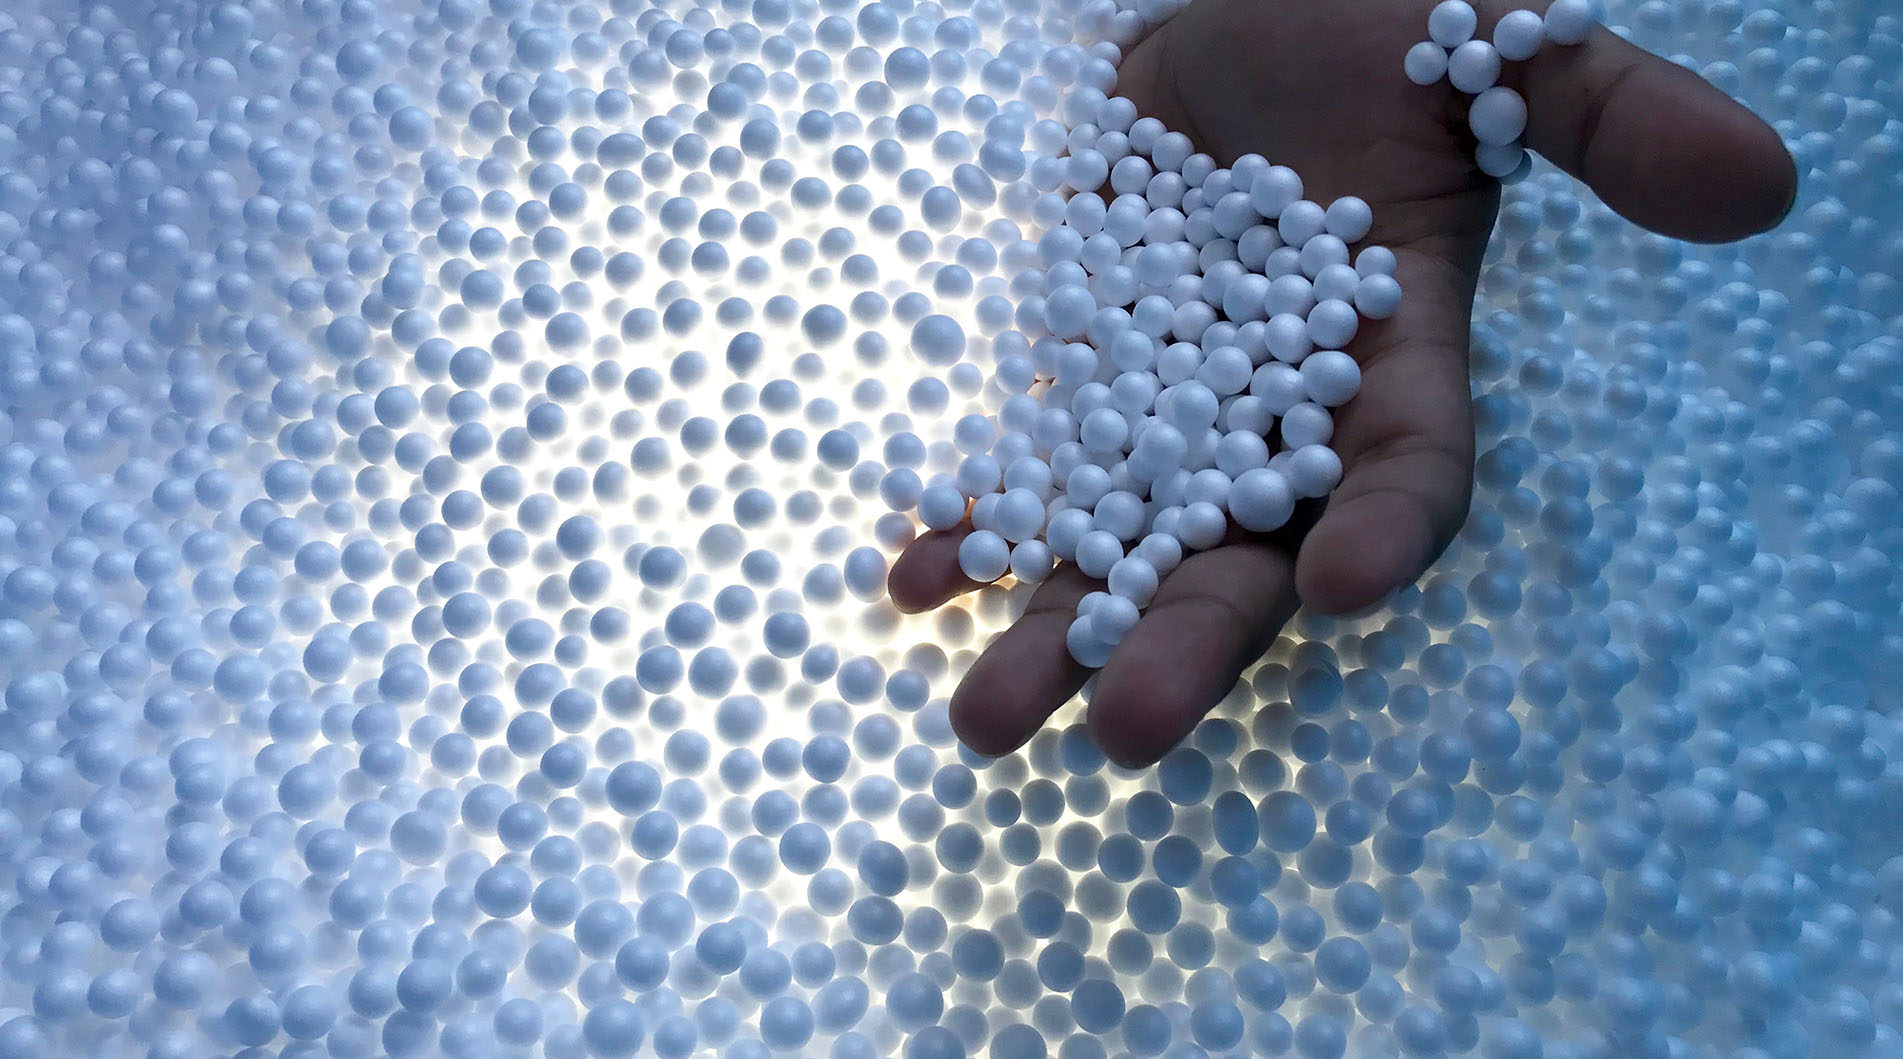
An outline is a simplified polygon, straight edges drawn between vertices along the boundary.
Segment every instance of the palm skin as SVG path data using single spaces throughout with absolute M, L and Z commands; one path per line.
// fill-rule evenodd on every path
M 1459 531 L 1471 498 L 1474 437 L 1467 373 L 1468 332 L 1477 275 L 1498 205 L 1498 184 L 1474 167 L 1464 97 L 1444 82 L 1426 89 L 1405 79 L 1400 58 L 1424 33 L 1429 0 L 1198 0 L 1127 53 L 1116 91 L 1226 165 L 1251 151 L 1301 173 L 1308 198 L 1323 203 L 1354 194 L 1372 205 L 1376 225 L 1364 243 L 1392 248 L 1405 298 L 1395 317 L 1365 324 L 1349 349 L 1363 369 L 1362 390 L 1337 416 L 1333 442 L 1346 467 L 1343 481 L 1324 506 L 1298 513 L 1295 525 L 1266 537 L 1233 530 L 1222 546 L 1185 558 L 1098 676 L 1086 715 L 1090 733 L 1109 759 L 1130 768 L 1152 764 L 1186 735 L 1274 639 L 1299 605 L 1327 615 L 1362 611 L 1421 574 Z M 1525 94 L 1530 112 L 1527 145 L 1589 184 L 1602 201 L 1636 223 L 1669 236 L 1702 242 L 1742 238 L 1778 223 L 1796 196 L 1795 165 L 1772 129 L 1697 76 L 1597 28 L 1580 47 L 1547 46 L 1529 62 L 1508 64 L 1501 80 Z M 1079 597 L 1102 586 L 1066 563 L 1036 590 L 1023 615 L 975 661 L 951 699 L 951 720 L 960 739 L 982 755 L 1006 754 L 1025 742 L 1092 674 L 1070 658 L 1063 639 Z M 893 565 L 888 590 L 900 610 L 924 611 L 977 586 L 958 571 L 956 549 L 969 526 L 920 536 Z M 1511 7 L 1481 5 L 1480 37 Z

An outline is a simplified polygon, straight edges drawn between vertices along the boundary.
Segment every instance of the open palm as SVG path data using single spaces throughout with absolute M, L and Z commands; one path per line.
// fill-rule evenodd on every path
M 1324 508 L 1299 513 L 1293 527 L 1268 536 L 1232 531 L 1222 546 L 1188 557 L 1166 578 L 1149 609 L 1102 669 L 1087 715 L 1092 736 L 1110 759 L 1130 767 L 1153 763 L 1189 732 L 1273 640 L 1299 604 L 1327 614 L 1360 611 L 1421 574 L 1460 529 L 1470 500 L 1474 443 L 1467 363 L 1469 324 L 1477 274 L 1498 205 L 1498 184 L 1475 168 L 1464 97 L 1445 83 L 1422 88 L 1402 75 L 1402 54 L 1425 36 L 1427 0 L 1198 0 L 1126 55 L 1117 91 L 1226 165 L 1248 152 L 1297 170 L 1312 201 L 1357 195 L 1373 206 L 1375 225 L 1366 242 L 1391 247 L 1405 296 L 1400 312 L 1384 322 L 1366 322 L 1349 349 L 1364 373 L 1360 394 L 1337 412 L 1333 441 L 1346 473 Z M 1548 47 L 1502 75 L 1528 99 L 1527 145 L 1590 185 L 1606 204 L 1645 228 L 1692 241 L 1742 238 L 1778 223 L 1795 196 L 1795 167 L 1773 130 L 1695 75 L 1597 28 L 1580 47 Z M 951 700 L 952 722 L 962 741 L 982 754 L 1005 754 L 1025 742 L 1091 675 L 1067 653 L 1064 634 L 1081 596 L 1103 586 L 1066 563 L 1038 588 L 1024 613 L 973 665 Z M 960 573 L 955 553 L 968 525 L 919 537 L 896 562 L 888 584 L 902 610 L 922 611 L 978 586 Z M 1480 36 L 1510 7 L 1481 7 Z

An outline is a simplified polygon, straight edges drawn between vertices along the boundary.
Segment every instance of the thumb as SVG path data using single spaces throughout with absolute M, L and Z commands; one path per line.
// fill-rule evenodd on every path
M 1509 79 L 1527 100 L 1526 145 L 1590 186 L 1606 205 L 1638 225 L 1667 236 L 1697 242 L 1721 242 L 1747 237 L 1777 225 L 1790 210 L 1797 193 L 1797 166 L 1774 129 L 1699 75 L 1634 45 L 1603 27 L 1594 27 L 1588 39 L 1578 46 L 1545 46 L 1527 62 L 1509 66 Z

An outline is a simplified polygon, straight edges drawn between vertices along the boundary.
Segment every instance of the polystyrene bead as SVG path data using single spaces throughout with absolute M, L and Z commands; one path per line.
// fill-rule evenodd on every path
M 1502 59 L 1510 61 L 1524 61 L 1533 57 L 1545 41 L 1545 22 L 1538 13 L 1528 10 L 1515 10 L 1504 14 L 1495 25 L 1492 35 L 1492 43 Z
M 1473 7 L 1464 0 L 1443 0 L 1430 11 L 1428 19 L 1428 32 L 1432 41 L 1444 48 L 1452 49 L 1472 39 L 1477 25 L 1477 16 Z
M 1008 570 L 1011 547 L 1001 535 L 988 530 L 978 529 L 967 535 L 959 544 L 958 553 L 960 569 L 973 580 L 983 582 L 995 581 Z
M 1403 65 L 1405 76 L 1414 83 L 1423 87 L 1435 85 L 1446 75 L 1449 56 L 1448 48 L 1431 40 L 1415 44 L 1404 54 Z
M 1447 80 L 1458 90 L 1471 95 L 1482 93 L 1496 84 L 1501 70 L 1501 58 L 1490 42 L 1470 40 L 1453 49 L 1448 58 Z
M 1590 34 L 1591 30 L 1600 20 L 1599 11 L 1592 0 L 1556 0 L 1548 9 L 1542 21 L 1546 39 L 1563 46 L 1582 44 Z
M 1512 89 L 1497 85 L 1481 92 L 1474 100 L 1469 109 L 1469 124 L 1480 144 L 1505 145 L 1517 141 L 1526 128 L 1527 112 L 1525 101 Z

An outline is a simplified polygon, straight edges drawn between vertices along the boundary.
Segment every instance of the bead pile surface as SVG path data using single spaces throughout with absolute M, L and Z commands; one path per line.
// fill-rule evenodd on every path
M 264 1057 L 1014 1059 L 1205 1056 L 1796 1059 L 1902 1055 L 1903 820 L 1903 371 L 1902 20 L 1881 4 L 1614 0 L 1610 28 L 1695 70 L 1771 119 L 1805 174 L 1797 209 L 1779 231 L 1731 248 L 1644 235 L 1541 162 L 1507 189 L 1474 304 L 1475 504 L 1455 544 L 1415 588 L 1354 619 L 1301 618 L 1186 742 L 1143 773 L 1107 764 L 1072 709 L 1014 755 L 988 762 L 956 746 L 945 696 L 1035 587 L 1002 582 L 920 617 L 881 598 L 890 555 L 983 495 L 999 541 L 973 570 L 1038 576 L 1044 481 L 1017 451 L 1040 435 L 1156 472 L 1148 502 L 1090 459 L 1065 467 L 1062 497 L 1098 495 L 1087 557 L 1113 589 L 1088 610 L 1089 651 L 1128 619 L 1154 572 L 1219 521 L 1182 512 L 1167 538 L 1149 518 L 1155 482 L 1205 491 L 1179 461 L 1221 421 L 1311 425 L 1278 472 L 1291 493 L 1324 491 L 1325 408 L 1353 392 L 1350 366 L 1323 354 L 1398 299 L 1351 203 L 1311 204 L 1265 161 L 1217 169 L 1113 101 L 1122 51 L 1179 10 L 1173 0 L 667 0 L 172 0 L 15 3 L 0 13 L 0 1059 Z M 1233 519 L 1271 525 L 1285 503 L 1264 451 L 1234 431 L 1212 444 Z M 1275 355 L 1278 317 L 1335 329 L 1300 365 Z M 1092 344 L 1100 291 L 1128 284 L 1130 327 Z M 1141 438 L 1122 411 L 1179 388 Z M 1039 375 L 1077 392 L 1049 405 L 1031 394 Z M 1145 238 L 1127 244 L 1142 167 Z

